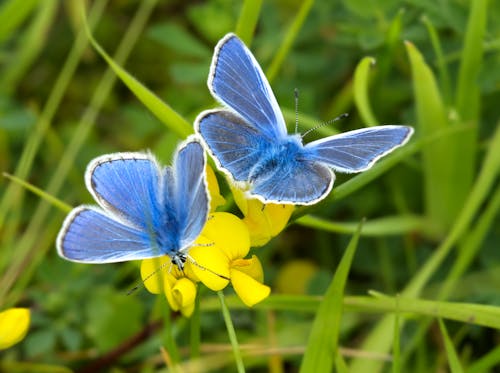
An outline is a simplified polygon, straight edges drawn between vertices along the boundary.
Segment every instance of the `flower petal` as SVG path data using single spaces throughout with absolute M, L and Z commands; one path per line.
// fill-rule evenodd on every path
M 162 284 L 165 279 L 165 273 L 177 270 L 177 266 L 171 264 L 171 260 L 167 255 L 162 257 L 142 260 L 140 270 L 144 285 L 148 291 L 154 294 L 160 294 L 164 285 Z
M 293 211 L 294 207 L 293 205 L 278 204 L 264 204 L 260 201 L 256 199 L 247 199 L 247 211 L 243 220 L 248 227 L 250 234 L 251 242 L 251 246 L 261 246 L 265 244 L 284 229 Z
M 231 269 L 231 281 L 234 289 L 237 294 L 243 302 L 247 306 L 251 307 L 264 299 L 269 296 L 270 292 L 270 287 L 267 286 L 256 280 L 247 274 L 237 269 Z
M 280 233 L 286 226 L 292 214 L 294 209 L 294 205 L 284 204 L 267 204 L 264 209 L 264 212 L 270 224 L 270 228 L 271 236 L 274 237 Z
M 206 174 L 208 186 L 209 194 L 211 199 L 210 202 L 210 211 L 214 211 L 218 207 L 225 204 L 225 199 L 220 193 L 220 191 L 216 176 L 212 168 L 208 164 L 206 167 Z
M 192 281 L 187 278 L 183 277 L 177 281 L 172 288 L 172 294 L 174 299 L 181 309 L 194 304 L 196 296 L 196 285 Z
M 184 317 L 189 318 L 192 314 L 194 311 L 195 307 L 195 303 L 193 302 L 185 307 L 181 308 L 180 312 Z
M 246 195 L 244 191 L 234 184 L 230 182 L 229 185 L 235 202 L 238 207 L 245 217 L 248 213 L 248 206 L 247 199 Z
M 216 291 L 220 290 L 227 286 L 229 282 L 228 279 L 230 274 L 229 269 L 230 261 L 226 254 L 216 245 L 210 245 L 210 242 L 200 237 L 198 241 L 200 245 L 204 244 L 204 246 L 195 246 L 190 249 L 189 253 L 189 257 L 193 259 L 194 263 L 190 261 L 186 262 L 185 269 L 186 273 L 192 273 L 196 276 L 198 280 L 205 284 L 209 289 Z
M 250 259 L 242 259 L 234 261 L 233 262 L 231 267 L 245 273 L 253 278 L 258 281 L 263 283 L 264 277 L 263 269 L 260 261 L 257 256 L 253 255 Z
M 26 308 L 12 308 L 0 313 L 0 350 L 8 348 L 22 340 L 26 336 L 30 322 L 30 310 Z
M 200 235 L 203 239 L 205 244 L 210 244 L 212 248 L 217 248 L 225 253 L 230 260 L 237 258 L 243 258 L 248 254 L 250 247 L 250 241 L 248 229 L 241 219 L 232 214 L 224 212 L 218 212 L 211 214 L 203 230 Z
M 184 315 L 184 309 L 194 307 L 194 303 L 195 301 L 197 288 L 195 283 L 190 279 L 186 277 L 182 277 L 178 279 L 168 273 L 165 277 L 165 295 L 172 310 L 177 311 L 181 311 Z

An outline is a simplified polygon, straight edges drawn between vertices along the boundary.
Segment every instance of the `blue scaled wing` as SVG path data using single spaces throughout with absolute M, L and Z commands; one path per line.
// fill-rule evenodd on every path
M 258 63 L 243 42 L 235 34 L 229 34 L 220 40 L 215 49 L 208 81 L 208 86 L 215 98 L 225 105 L 229 107 L 255 128 L 259 135 L 271 140 L 286 137 L 287 131 L 283 116 L 269 84 Z
M 334 179 L 334 175 L 329 168 L 319 163 L 295 159 L 297 160 L 289 160 L 273 169 L 269 169 L 266 174 L 263 174 L 255 180 L 250 191 L 253 195 L 264 203 L 272 203 L 295 204 L 308 205 L 313 204 L 324 198 L 330 191 L 333 185 Z
M 263 150 L 270 142 L 264 137 L 260 136 L 258 130 L 238 116 L 231 112 L 226 110 L 213 110 L 204 112 L 197 118 L 195 126 L 197 131 L 201 136 L 206 145 L 208 150 L 212 157 L 216 162 L 218 167 L 229 173 L 233 180 L 238 181 L 247 181 L 252 168 L 260 159 Z
M 124 224 L 109 216 L 103 210 L 93 207 L 81 206 L 74 209 L 67 217 L 57 239 L 57 250 L 60 256 L 71 261 L 86 263 L 108 263 L 149 258 L 161 255 L 159 249 L 155 247 L 149 235 L 136 227 Z
M 177 219 L 179 223 L 180 250 L 188 248 L 199 235 L 205 224 L 208 216 L 210 199 L 209 198 L 206 177 L 206 160 L 204 150 L 200 142 L 196 140 L 191 140 L 181 145 L 176 154 L 173 167 L 175 176 L 174 197 L 174 202 Z
M 151 155 L 144 153 L 115 153 L 102 156 L 93 160 L 87 168 L 85 179 L 87 187 L 101 207 L 114 214 L 120 219 L 145 230 L 157 225 L 157 221 L 164 211 L 162 204 L 163 190 L 161 171 L 156 161 Z
M 347 173 L 360 172 L 369 169 L 380 158 L 406 143 L 413 133 L 413 129 L 407 126 L 387 125 L 360 129 L 325 138 L 309 143 L 304 147 L 308 158 L 312 161 L 322 162 L 337 171 Z

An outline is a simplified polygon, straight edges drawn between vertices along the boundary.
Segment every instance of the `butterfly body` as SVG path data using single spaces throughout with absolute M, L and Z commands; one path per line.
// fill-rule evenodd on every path
M 257 163 L 250 169 L 248 180 L 253 183 L 259 180 L 266 179 L 273 176 L 278 170 L 289 167 L 294 168 L 299 161 L 301 154 L 305 151 L 298 136 L 289 136 L 276 143 L 267 143 L 261 144 L 261 149 L 259 150 L 260 156 Z
M 226 108 L 204 111 L 195 120 L 195 129 L 200 135 L 206 148 L 220 169 L 238 184 L 247 185 L 249 195 L 266 203 L 277 203 L 307 205 L 313 204 L 326 197 L 332 188 L 335 176 L 332 170 L 348 173 L 366 171 L 380 158 L 407 142 L 413 132 L 412 127 L 395 125 L 372 127 L 348 132 L 304 144 L 299 134 L 288 134 L 283 116 L 269 84 L 254 56 L 236 35 L 228 33 L 216 46 L 207 85 L 212 94 Z

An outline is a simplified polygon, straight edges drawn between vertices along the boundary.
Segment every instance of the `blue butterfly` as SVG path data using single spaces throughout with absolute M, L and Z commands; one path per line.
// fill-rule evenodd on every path
M 57 249 L 60 256 L 70 261 L 86 263 L 107 263 L 143 259 L 167 255 L 182 269 L 187 257 L 187 251 L 200 233 L 207 219 L 209 208 L 209 198 L 205 173 L 206 158 L 202 144 L 192 136 L 177 149 L 172 167 L 161 167 L 152 155 L 147 153 L 118 153 L 105 155 L 95 159 L 88 165 L 85 177 L 86 186 L 100 206 L 79 206 L 69 213 L 57 238 Z
M 414 131 L 411 127 L 391 125 L 366 128 L 324 138 L 304 145 L 299 134 L 288 135 L 283 116 L 269 84 L 258 63 L 252 54 L 239 38 L 233 34 L 227 34 L 216 46 L 207 85 L 213 96 L 227 108 L 203 111 L 195 121 L 195 129 L 201 136 L 205 146 L 217 164 L 232 180 L 246 188 L 250 194 L 265 203 L 278 203 L 308 205 L 313 204 L 326 197 L 332 188 L 335 176 L 332 170 L 348 173 L 366 171 L 380 158 L 406 143 Z

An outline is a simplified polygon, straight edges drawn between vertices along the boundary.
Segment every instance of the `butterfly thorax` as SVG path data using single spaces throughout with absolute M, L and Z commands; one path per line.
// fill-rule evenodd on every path
M 303 147 L 300 135 L 292 135 L 277 143 L 267 144 L 261 151 L 262 155 L 257 163 L 251 168 L 249 175 L 249 180 L 251 183 L 258 179 L 262 181 L 263 180 L 273 176 L 276 170 L 282 169 L 288 167 L 293 164 L 294 160 L 297 160 L 299 155 L 303 152 Z
M 150 237 L 151 243 L 154 249 L 156 247 L 159 253 L 168 255 L 172 258 L 178 254 L 181 245 L 180 240 L 179 227 L 180 225 L 178 219 L 173 215 L 171 211 L 167 211 L 163 214 L 162 218 L 157 220 L 154 224 L 153 232 L 151 232 Z

